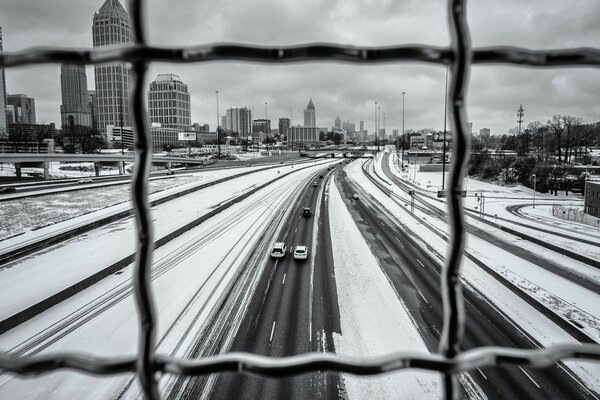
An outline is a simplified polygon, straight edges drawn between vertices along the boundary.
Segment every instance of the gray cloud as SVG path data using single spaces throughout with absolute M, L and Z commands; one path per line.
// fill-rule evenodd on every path
M 364 66 L 330 63 L 317 63 L 273 66 L 247 63 L 217 62 L 199 65 L 153 64 L 150 69 L 150 80 L 160 73 L 176 73 L 187 83 L 192 94 L 192 120 L 214 126 L 216 118 L 215 90 L 219 89 L 221 114 L 229 106 L 255 106 L 255 117 L 264 117 L 264 103 L 268 102 L 268 118 L 289 117 L 292 108 L 295 123 L 302 123 L 302 112 L 311 95 L 316 105 L 318 126 L 331 126 L 336 116 L 356 122 L 363 119 L 368 129 L 373 129 L 375 99 L 382 106 L 388 131 L 402 128 L 402 91 L 406 92 L 405 126 L 408 130 L 429 127 L 441 129 L 443 125 L 444 87 L 444 67 L 419 64 Z M 410 43 L 423 43 L 443 46 L 449 42 L 445 1 L 393 0 L 347 1 L 224 0 L 218 1 L 173 0 L 148 2 L 148 30 L 151 43 L 164 46 L 183 46 L 220 41 L 233 41 L 271 45 L 285 45 L 318 41 L 375 46 Z M 516 109 L 521 102 L 526 109 L 525 120 L 545 121 L 555 113 L 571 114 L 589 120 L 600 120 L 600 71 L 591 69 L 532 69 L 496 66 L 475 66 L 472 71 L 468 100 L 468 115 L 476 130 L 487 126 L 494 133 L 503 133 L 516 124 Z M 473 42 L 475 46 L 510 45 L 538 48 L 597 46 L 600 42 L 600 26 L 596 20 L 600 12 L 600 2 L 593 0 L 576 0 L 569 2 L 558 0 L 479 0 L 469 2 L 468 15 Z M 33 0 L 10 1 L 2 5 L 0 24 L 3 28 L 5 50 L 10 51 L 39 46 L 91 47 L 91 18 L 103 1 L 54 0 L 51 7 L 47 3 Z M 7 90 L 12 93 L 26 93 L 36 98 L 38 121 L 59 122 L 60 88 L 58 65 L 7 70 Z M 88 81 L 93 89 L 93 67 L 88 67 Z

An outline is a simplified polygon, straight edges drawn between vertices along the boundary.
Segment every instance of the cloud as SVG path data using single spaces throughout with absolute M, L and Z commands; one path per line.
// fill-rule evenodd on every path
M 374 127 L 374 101 L 378 101 L 386 115 L 387 131 L 402 127 L 402 91 L 405 91 L 405 129 L 443 128 L 444 94 L 444 68 L 439 66 L 412 64 L 365 66 L 325 62 L 281 65 L 223 62 L 212 62 L 194 65 L 153 63 L 149 71 L 150 81 L 159 73 L 176 73 L 187 83 L 192 96 L 192 121 L 214 125 L 216 118 L 215 90 L 219 90 L 221 115 L 229 105 L 255 107 L 255 117 L 264 117 L 264 103 L 268 102 L 268 118 L 289 117 L 293 108 L 294 123 L 302 123 L 302 113 L 311 95 L 315 103 L 318 125 L 331 127 L 336 116 L 357 123 L 363 119 L 368 130 Z M 148 2 L 147 27 L 150 43 L 163 46 L 182 46 L 227 41 L 269 45 L 286 45 L 311 42 L 327 42 L 375 46 L 396 44 L 421 43 L 443 46 L 449 43 L 445 0 L 363 0 L 296 1 L 286 0 L 225 0 L 215 1 L 178 0 Z M 473 66 L 468 95 L 468 115 L 477 130 L 487 126 L 494 133 L 504 133 L 516 124 L 516 108 L 522 103 L 526 109 L 525 120 L 546 120 L 556 113 L 570 114 L 600 121 L 600 71 L 591 69 L 533 69 L 497 66 Z M 597 46 L 600 41 L 600 26 L 595 19 L 600 13 L 600 3 L 596 0 L 576 0 L 569 2 L 558 0 L 479 0 L 469 2 L 467 11 L 472 40 L 475 46 L 508 45 L 545 49 L 559 47 Z M 9 1 L 3 4 L 0 18 L 6 51 L 42 46 L 92 47 L 91 27 L 93 15 L 104 1 L 53 0 L 52 7 L 35 0 Z M 10 93 L 26 93 L 36 99 L 38 120 L 59 122 L 60 78 L 58 66 L 39 67 L 7 70 L 7 86 Z M 93 67 L 88 67 L 88 81 L 93 89 Z

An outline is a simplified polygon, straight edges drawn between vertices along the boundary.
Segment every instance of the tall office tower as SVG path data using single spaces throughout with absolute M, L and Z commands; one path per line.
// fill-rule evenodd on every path
M 131 79 L 131 71 L 124 63 L 114 62 L 95 66 L 95 81 L 97 116 L 97 128 L 99 132 L 105 134 L 107 125 L 122 126 L 131 126 L 132 122 L 129 105 L 129 90 Z M 93 15 L 93 47 L 119 46 L 130 42 L 131 35 L 129 24 L 129 17 L 126 11 L 118 0 L 106 0 L 98 12 Z
M 335 120 L 335 125 L 334 123 L 335 128 L 340 129 L 342 128 L 341 124 L 341 120 L 339 116 L 337 116 Z
M 6 108 L 6 96 L 5 77 L 4 68 L 0 66 L 0 139 L 7 137 Z M 2 28 L 0 26 L 0 54 L 3 50 Z
M 360 132 L 358 132 L 362 135 L 364 132 L 364 122 L 362 119 L 359 124 L 360 124 Z
M 224 128 L 230 132 L 237 132 L 241 136 L 248 136 L 252 131 L 252 114 L 251 110 L 246 107 L 235 107 L 227 109 L 225 118 L 226 120 Z
M 85 66 L 81 65 L 67 64 L 61 64 L 61 86 L 62 104 L 60 107 L 62 131 L 64 131 L 77 125 L 79 126 L 92 127 L 92 110 L 89 103 L 89 97 L 87 87 L 87 79 Z
M 29 98 L 26 94 L 6 94 L 6 104 L 14 106 L 15 112 L 15 117 L 16 123 L 25 124 L 36 124 L 35 101 L 33 98 Z
M 191 126 L 191 107 L 190 96 L 187 85 L 183 83 L 177 75 L 171 74 L 159 74 L 155 80 L 150 83 L 148 94 L 148 110 L 150 123 L 160 123 L 162 127 L 179 129 L 183 131 L 189 131 Z
M 315 107 L 312 101 L 312 98 L 310 98 L 309 102 L 306 109 L 304 111 L 304 126 L 307 127 L 316 127 Z
M 268 119 L 257 119 L 252 122 L 252 133 L 263 133 L 267 134 L 271 133 L 271 128 L 270 123 L 272 122 Z
M 289 118 L 281 118 L 279 119 L 278 128 L 279 134 L 285 136 L 287 139 L 289 129 L 291 125 L 291 122 Z

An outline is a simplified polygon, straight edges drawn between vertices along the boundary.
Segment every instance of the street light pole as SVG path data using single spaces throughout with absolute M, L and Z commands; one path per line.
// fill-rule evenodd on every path
M 375 144 L 378 145 L 378 130 L 377 123 L 378 119 L 377 112 L 377 107 L 378 102 L 376 101 L 374 102 L 375 106 Z
M 216 90 L 216 103 L 217 121 L 217 125 L 216 132 L 217 136 L 218 156 L 218 160 L 220 160 L 221 156 L 220 140 L 219 127 L 219 106 L 218 102 L 219 98 L 219 92 L 220 91 Z
M 380 106 L 378 106 L 377 109 L 377 152 L 381 151 L 380 150 L 379 141 L 378 136 L 380 132 Z
M 536 188 L 536 174 L 532 174 L 533 180 L 534 178 L 533 187 L 533 207 L 531 208 L 535 208 L 535 204 Z
M 445 177 L 446 155 L 446 135 L 447 129 L 446 125 L 447 121 L 447 109 L 448 87 L 448 68 L 446 65 L 445 84 L 444 109 L 444 122 L 443 145 L 443 157 L 442 162 L 443 166 L 442 187 L 442 191 L 445 190 Z

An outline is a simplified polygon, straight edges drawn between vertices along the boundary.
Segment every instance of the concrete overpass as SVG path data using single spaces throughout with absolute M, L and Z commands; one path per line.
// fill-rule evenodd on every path
M 96 176 L 99 176 L 100 166 L 107 166 L 118 167 L 120 174 L 124 174 L 124 162 L 135 162 L 135 155 L 107 154 L 50 154 L 28 153 L 0 153 L 0 163 L 14 163 L 17 177 L 21 177 L 21 168 L 41 168 L 44 172 L 44 179 L 49 179 L 49 162 L 93 162 Z M 152 156 L 152 164 L 164 166 L 170 170 L 172 163 L 188 165 L 203 165 L 203 160 L 193 158 L 166 156 Z

